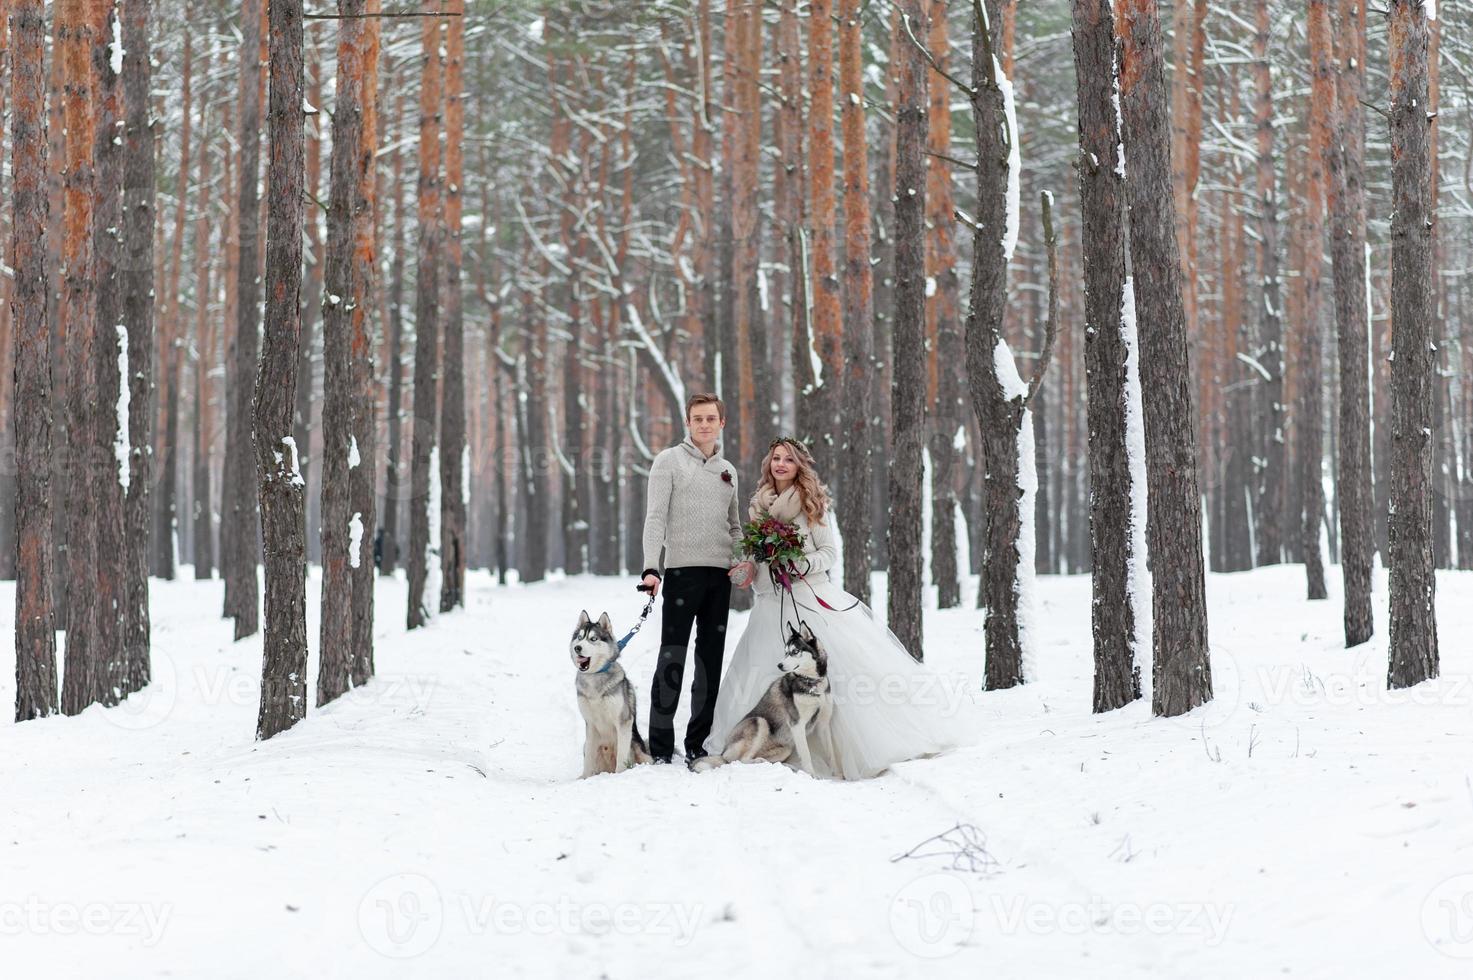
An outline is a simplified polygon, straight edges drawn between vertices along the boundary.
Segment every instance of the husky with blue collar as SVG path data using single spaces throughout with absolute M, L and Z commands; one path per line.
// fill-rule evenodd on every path
M 633 764 L 653 761 L 637 726 L 635 692 L 619 662 L 620 646 L 614 636 L 609 616 L 605 612 L 595 623 L 584 610 L 570 642 L 570 656 L 577 671 L 575 682 L 579 709 L 585 723 L 585 737 L 583 778 L 605 772 L 622 772 Z

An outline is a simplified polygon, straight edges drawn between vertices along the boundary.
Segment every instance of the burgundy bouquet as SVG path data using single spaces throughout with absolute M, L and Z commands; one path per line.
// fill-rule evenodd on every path
M 798 562 L 804 560 L 804 535 L 792 524 L 765 514 L 758 518 L 750 521 L 742 526 L 742 537 L 738 547 L 741 558 L 766 565 L 775 583 L 790 591 L 792 581 L 800 577 Z

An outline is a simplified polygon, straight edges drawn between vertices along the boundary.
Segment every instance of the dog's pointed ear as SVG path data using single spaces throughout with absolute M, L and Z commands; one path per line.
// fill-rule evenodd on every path
M 816 644 L 816 638 L 808 625 L 805 622 L 802 626 L 801 638 L 810 645 Z
M 610 618 L 607 612 L 603 612 L 598 620 L 598 624 L 601 629 L 608 633 L 612 633 L 612 626 Z
M 582 628 L 590 624 L 591 620 L 586 610 L 580 611 L 580 616 L 578 626 Z

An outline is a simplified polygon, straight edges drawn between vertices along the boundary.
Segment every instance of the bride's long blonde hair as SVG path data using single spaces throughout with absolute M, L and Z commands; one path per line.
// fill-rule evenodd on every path
M 810 523 L 816 526 L 822 524 L 831 502 L 830 493 L 817 474 L 813 457 L 804 444 L 792 437 L 780 437 L 772 442 L 761 464 L 761 477 L 753 501 L 767 488 L 776 493 L 776 483 L 771 470 L 772 453 L 780 446 L 786 446 L 797 460 L 797 473 L 794 484 L 798 491 L 804 512 Z

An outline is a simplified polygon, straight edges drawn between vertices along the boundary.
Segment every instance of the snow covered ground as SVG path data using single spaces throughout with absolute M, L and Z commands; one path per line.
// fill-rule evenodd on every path
M 1038 679 L 1020 690 L 980 694 L 981 618 L 973 609 L 927 613 L 927 657 L 946 677 L 935 703 L 968 719 L 976 745 L 857 784 L 822 783 L 779 766 L 734 766 L 701 776 L 670 766 L 578 781 L 581 731 L 565 644 L 580 608 L 610 611 L 622 632 L 640 606 L 629 580 L 574 579 L 505 589 L 473 573 L 466 610 L 406 634 L 403 581 L 381 581 L 376 681 L 266 744 L 254 742 L 260 639 L 232 644 L 217 582 L 154 583 L 155 684 L 118 708 L 0 728 L 0 973 L 8 977 L 554 978 L 775 977 L 1465 977 L 1473 974 L 1473 574 L 1439 576 L 1443 678 L 1411 692 L 1385 692 L 1384 579 L 1378 581 L 1378 640 L 1358 651 L 1341 650 L 1339 602 L 1305 603 L 1301 568 L 1287 566 L 1209 580 L 1216 701 L 1183 719 L 1155 720 L 1144 702 L 1102 718 L 1090 715 L 1089 579 L 1040 579 Z M 653 622 L 625 654 L 644 711 L 658 633 Z M 13 703 L 13 648 L 0 646 L 0 704 Z M 0 587 L 0 626 L 10 633 L 14 591 Z

